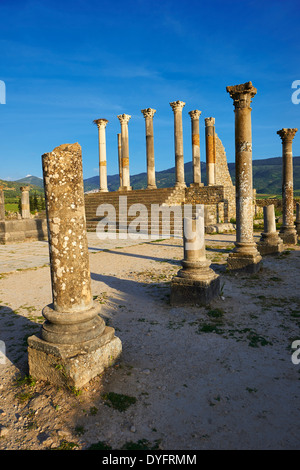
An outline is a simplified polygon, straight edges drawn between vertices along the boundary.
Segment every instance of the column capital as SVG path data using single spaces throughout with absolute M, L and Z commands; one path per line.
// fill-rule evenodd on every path
M 98 128 L 102 126 L 106 127 L 106 126 L 109 121 L 106 119 L 104 119 L 100 118 L 102 119 L 97 119 L 92 122 L 98 126 Z
M 148 117 L 153 118 L 155 113 L 156 113 L 156 110 L 151 108 L 147 108 L 142 110 L 141 111 L 141 112 L 144 116 L 146 118 Z
M 205 118 L 205 126 L 207 127 L 216 125 L 215 124 L 215 118 L 211 117 L 207 117 L 209 118 Z
M 233 86 L 227 86 L 225 90 L 229 93 L 231 98 L 233 99 L 235 108 L 250 108 L 250 106 L 252 99 L 256 94 L 257 93 L 257 89 L 253 86 L 251 81 L 241 84 Z
M 202 112 L 199 110 L 193 110 L 188 113 L 190 116 L 192 120 L 195 120 L 199 119 L 200 116 Z
M 177 101 L 171 102 L 170 101 L 170 106 L 171 106 L 173 111 L 182 110 L 186 103 L 182 101 L 178 100 Z
M 30 186 L 21 186 L 20 189 L 22 192 L 26 191 L 30 191 Z
M 128 123 L 131 118 L 131 116 L 127 114 L 121 114 L 123 115 L 119 115 L 117 116 L 121 124 L 125 123 L 126 124 Z
M 284 142 L 292 142 L 293 139 L 295 135 L 298 130 L 297 128 L 282 128 L 281 130 L 277 131 L 277 133 L 281 138 L 283 143 Z

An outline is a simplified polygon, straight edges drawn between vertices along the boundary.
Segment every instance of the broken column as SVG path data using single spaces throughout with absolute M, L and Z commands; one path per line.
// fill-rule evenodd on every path
M 235 140 L 236 206 L 236 239 L 234 251 L 228 255 L 228 270 L 243 269 L 249 272 L 254 273 L 260 269 L 261 256 L 258 251 L 253 236 L 253 193 L 252 170 L 252 141 L 251 118 L 251 101 L 257 92 L 256 88 L 253 87 L 251 82 L 229 87 L 225 88 L 233 100 L 235 109 Z
M 204 205 L 197 205 L 195 216 L 184 216 L 183 225 L 184 258 L 182 261 L 182 268 L 171 281 L 171 294 L 170 299 L 171 305 L 177 306 L 189 304 L 190 305 L 204 305 L 208 303 L 220 293 L 220 285 L 219 276 L 210 267 L 211 262 L 206 258 L 205 245 L 204 216 Z
M 154 141 L 153 122 L 153 118 L 156 110 L 151 108 L 147 108 L 142 110 L 141 111 L 145 118 L 146 142 L 147 171 L 147 189 L 155 189 L 156 187 L 155 169 L 154 148 Z
M 29 219 L 30 217 L 30 201 L 29 196 L 30 186 L 22 186 L 24 187 L 20 187 L 21 193 L 21 213 L 22 219 Z
M 197 110 L 193 110 L 189 112 L 191 118 L 192 134 L 192 153 L 193 175 L 193 182 L 192 186 L 197 186 L 201 185 L 201 174 L 200 151 L 200 138 L 199 123 L 199 119 L 202 111 Z
M 4 186 L 0 186 L 0 220 L 4 220 L 5 218 L 5 203 L 3 187 Z
M 28 337 L 28 346 L 29 374 L 36 378 L 60 385 L 81 387 L 107 367 L 113 364 L 121 352 L 121 342 L 114 334 L 114 329 L 106 326 L 104 320 L 99 316 L 101 307 L 93 301 L 89 264 L 88 245 L 86 227 L 81 150 L 80 144 L 64 144 L 42 156 L 48 230 L 52 293 L 52 303 L 43 308 L 43 315 L 46 320 L 42 327 L 40 335 Z
M 121 142 L 122 164 L 122 190 L 131 190 L 132 188 L 130 185 L 129 161 L 129 150 L 128 127 L 128 123 L 131 117 L 131 116 L 126 114 L 122 114 L 117 116 L 120 122 L 121 126 Z
M 107 181 L 107 172 L 106 149 L 106 136 L 105 131 L 108 120 L 106 119 L 98 119 L 94 121 L 98 128 L 98 134 L 99 156 L 99 170 L 100 188 L 100 192 L 108 192 Z
M 257 245 L 258 250 L 261 255 L 275 254 L 283 251 L 283 243 L 276 230 L 276 226 L 275 213 L 274 205 L 263 206 L 264 224 L 264 232 L 262 232 L 260 240 Z
M 118 158 L 119 176 L 119 189 L 121 189 L 123 185 L 122 168 L 122 161 L 121 144 L 121 134 L 119 133 L 117 134 L 118 150 Z
M 186 186 L 185 182 L 184 167 L 183 137 L 182 116 L 182 110 L 186 103 L 179 101 L 171 102 L 170 105 L 174 113 L 174 130 L 175 152 L 175 188 L 185 188 Z
M 296 219 L 295 223 L 296 227 L 297 235 L 300 236 L 300 203 L 296 203 Z
M 206 148 L 206 169 L 207 185 L 212 185 L 216 184 L 216 149 L 215 126 L 215 118 L 211 117 L 205 119 L 205 126 Z
M 292 142 L 295 135 L 298 129 L 284 128 L 276 132 L 278 133 L 282 140 L 282 198 L 283 222 L 279 232 L 279 234 L 285 244 L 297 244 L 297 234 L 294 223 L 294 213 L 293 190 L 293 165 Z

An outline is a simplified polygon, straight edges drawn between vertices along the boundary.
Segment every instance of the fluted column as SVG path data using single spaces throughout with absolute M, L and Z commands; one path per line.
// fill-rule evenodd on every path
M 0 186 L 0 220 L 4 220 L 5 218 L 5 204 L 4 195 L 3 186 Z
M 147 189 L 156 189 L 155 169 L 154 146 L 153 118 L 156 110 L 151 108 L 147 108 L 142 110 L 141 111 L 145 118 L 146 143 L 147 170 Z
M 175 152 L 175 187 L 182 188 L 186 187 L 185 181 L 184 168 L 183 138 L 182 115 L 182 111 L 185 104 L 184 102 L 177 100 L 179 101 L 171 102 L 170 105 L 174 113 L 174 130 Z
M 119 189 L 121 189 L 123 185 L 122 165 L 122 148 L 121 139 L 121 135 L 119 132 L 117 135 L 118 153 L 118 159 L 119 177 Z
M 21 193 L 21 213 L 22 219 L 29 219 L 30 217 L 30 201 L 29 196 L 30 186 L 22 186 L 24 187 L 20 187 Z
M 216 182 L 216 168 L 215 170 L 216 163 L 216 151 L 215 128 L 215 118 L 211 117 L 205 119 L 205 126 L 206 148 L 206 167 L 207 185 L 214 185 Z
M 250 272 L 255 272 L 259 270 L 261 258 L 253 238 L 253 191 L 252 168 L 252 139 L 251 116 L 251 109 L 250 104 L 257 91 L 251 82 L 225 88 L 233 100 L 235 116 L 235 151 L 236 193 L 236 239 L 234 251 L 228 255 L 228 269 L 244 269 Z
M 131 117 L 131 116 L 126 114 L 122 114 L 117 116 L 120 122 L 121 126 L 121 142 L 122 164 L 122 176 L 123 182 L 122 189 L 127 190 L 131 190 L 132 188 L 130 185 L 129 161 L 129 148 L 128 127 L 128 123 Z
M 294 128 L 284 128 L 276 132 L 281 137 L 282 143 L 282 200 L 283 218 L 283 222 L 279 233 L 284 243 L 291 244 L 297 244 L 297 234 L 294 223 L 294 214 L 293 191 L 293 162 L 292 145 L 293 139 L 298 129 Z
M 199 123 L 199 119 L 202 111 L 197 110 L 193 110 L 189 112 L 191 118 L 192 136 L 192 153 L 193 175 L 193 185 L 201 185 L 201 173 L 200 150 L 200 138 Z
M 106 149 L 106 135 L 105 131 L 108 120 L 106 119 L 98 119 L 93 121 L 97 125 L 98 129 L 99 154 L 99 168 L 100 188 L 100 192 L 108 192 L 107 181 L 107 172 Z

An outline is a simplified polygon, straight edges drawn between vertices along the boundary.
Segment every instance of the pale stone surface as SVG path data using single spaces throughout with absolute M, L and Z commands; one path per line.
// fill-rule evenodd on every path
M 154 146 L 153 117 L 157 110 L 150 108 L 146 108 L 141 111 L 145 119 L 146 144 L 147 168 L 147 189 L 156 189 L 155 167 Z
M 132 116 L 126 114 L 122 114 L 117 116 L 120 122 L 121 128 L 121 143 L 122 165 L 122 184 L 123 184 L 121 189 L 126 190 L 131 190 L 132 188 L 130 185 L 129 159 L 129 146 L 128 127 L 128 123 Z
M 182 113 L 183 108 L 185 105 L 185 103 L 179 100 L 173 102 L 169 103 L 172 108 L 174 115 L 174 133 L 175 155 L 175 187 L 182 188 L 186 187 L 184 171 L 184 163 L 183 140 Z
M 280 253 L 283 249 L 283 243 L 276 230 L 276 226 L 274 205 L 263 206 L 264 220 L 264 231 L 261 235 L 261 238 L 257 245 L 258 250 L 261 255 L 273 254 Z
M 28 360 L 31 373 L 43 380 L 54 380 L 51 365 L 58 357 L 63 359 L 63 367 L 60 372 L 71 386 L 82 386 L 83 377 L 88 378 L 92 372 L 84 369 L 88 364 L 94 375 L 102 372 L 104 365 L 99 361 L 96 367 L 90 367 L 97 350 L 101 349 L 104 355 L 103 348 L 110 348 L 109 344 L 111 339 L 104 335 L 105 331 L 105 321 L 99 316 L 100 306 L 94 303 L 91 290 L 91 284 L 85 216 L 81 148 L 77 143 L 72 145 L 66 144 L 56 148 L 50 153 L 44 154 L 42 158 L 45 189 L 46 208 L 48 225 L 48 235 L 52 291 L 52 304 L 43 308 L 43 315 L 46 319 L 42 327 L 41 338 L 35 336 L 28 338 Z M 69 372 L 71 367 L 70 363 L 71 357 L 77 366 L 77 373 Z M 117 356 L 121 353 L 121 346 L 119 341 L 119 348 Z M 49 360 L 45 361 L 45 354 Z
M 216 184 L 216 149 L 215 126 L 215 118 L 211 117 L 205 119 L 205 126 L 206 148 L 206 165 L 207 185 L 212 185 Z
M 105 131 L 108 121 L 107 119 L 98 119 L 94 121 L 98 128 L 98 134 L 99 156 L 99 168 L 100 188 L 100 192 L 108 192 L 107 181 L 107 171 L 106 148 L 106 136 Z
M 0 220 L 4 220 L 5 218 L 5 203 L 3 187 L 4 186 L 0 186 Z
M 236 174 L 236 237 L 235 248 L 228 258 L 228 269 L 243 269 L 249 272 L 257 272 L 260 268 L 261 256 L 258 251 L 253 238 L 253 192 L 252 169 L 252 140 L 251 117 L 251 109 L 250 104 L 257 91 L 250 82 L 225 88 L 233 100 L 235 109 L 235 152 Z
M 29 219 L 30 217 L 30 203 L 29 196 L 30 186 L 22 186 L 24 187 L 20 187 L 21 193 L 21 211 L 22 219 Z
M 122 150 L 121 137 L 121 133 L 118 133 L 117 136 L 118 154 L 118 158 L 119 176 L 119 188 L 122 188 L 123 184 L 122 165 Z
M 283 218 L 283 222 L 279 233 L 284 243 L 291 244 L 297 244 L 297 233 L 294 224 L 294 214 L 293 191 L 293 162 L 292 145 L 293 139 L 298 129 L 284 128 L 276 132 L 282 138 L 282 200 Z
M 200 138 L 199 119 L 202 111 L 197 110 L 193 110 L 189 112 L 191 118 L 192 144 L 192 152 L 193 174 L 193 185 L 201 185 L 201 172 L 200 149 Z

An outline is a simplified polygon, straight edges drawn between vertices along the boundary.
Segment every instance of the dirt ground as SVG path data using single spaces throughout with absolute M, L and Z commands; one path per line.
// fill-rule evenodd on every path
M 68 390 L 29 378 L 27 366 L 27 337 L 39 331 L 43 320 L 41 309 L 52 301 L 47 242 L 1 246 L 0 307 L 0 339 L 5 346 L 5 357 L 0 365 L 0 450 L 47 449 L 160 449 L 167 450 L 236 449 L 299 449 L 300 366 L 292 362 L 292 342 L 300 337 L 300 298 L 299 294 L 300 246 L 286 246 L 282 254 L 264 258 L 261 272 L 255 275 L 235 274 L 226 271 L 226 259 L 235 239 L 235 234 L 206 235 L 207 256 L 212 262 L 211 266 L 221 277 L 221 296 L 205 307 L 171 307 L 169 302 L 170 280 L 178 271 L 183 254 L 182 239 L 169 239 L 149 242 L 107 243 L 104 251 L 93 239 L 89 239 L 92 288 L 95 301 L 102 304 L 101 314 L 109 326 L 113 326 L 122 342 L 123 352 L 119 362 L 80 390 Z

